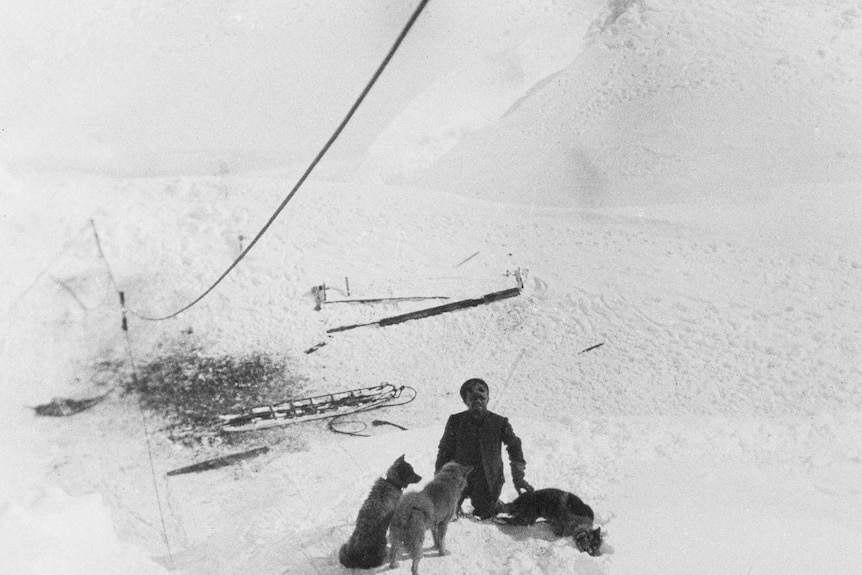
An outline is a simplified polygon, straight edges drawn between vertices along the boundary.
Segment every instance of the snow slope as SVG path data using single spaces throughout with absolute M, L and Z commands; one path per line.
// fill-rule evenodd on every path
M 422 573 L 855 573 L 862 562 L 862 393 L 862 280 L 859 95 L 862 5 L 855 1 L 750 3 L 728 0 L 719 3 L 605 2 L 473 5 L 433 2 L 391 73 L 398 92 L 375 91 L 340 155 L 345 162 L 307 183 L 256 248 L 210 297 L 172 321 L 149 322 L 130 316 L 129 346 L 141 360 L 190 329 L 212 353 L 267 352 L 285 355 L 311 395 L 390 381 L 417 389 L 414 402 L 355 418 L 370 438 L 334 435 L 317 423 L 293 429 L 295 443 L 231 468 L 168 478 L 166 471 L 224 452 L 217 444 L 194 452 L 169 442 L 129 398 L 117 394 L 87 413 L 64 419 L 34 419 L 29 407 L 59 396 L 87 396 L 107 382 L 93 380 L 92 362 L 128 358 L 115 295 L 89 223 L 92 217 L 111 270 L 134 313 L 160 317 L 187 303 L 223 271 L 293 185 L 293 167 L 270 173 L 237 171 L 283 152 L 298 164 L 318 132 L 340 119 L 352 92 L 310 108 L 307 149 L 281 147 L 263 136 L 252 161 L 222 144 L 253 134 L 287 129 L 251 93 L 236 98 L 250 105 L 211 111 L 228 125 L 206 132 L 206 115 L 188 114 L 187 135 L 179 135 L 176 112 L 154 104 L 124 132 L 105 120 L 105 156 L 68 138 L 91 138 L 89 123 L 48 105 L 44 124 L 23 114 L 20 127 L 3 133 L 6 172 L 0 180 L 0 250 L 3 388 L 0 406 L 0 552 L 14 573 L 343 573 L 336 556 L 374 479 L 401 453 L 428 479 L 445 417 L 461 408 L 456 388 L 468 377 L 481 376 L 491 384 L 491 409 L 508 416 L 523 439 L 531 484 L 571 489 L 592 506 L 607 537 L 600 558 L 578 553 L 571 541 L 555 540 L 544 526 L 519 530 L 463 519 L 451 527 L 451 556 L 426 555 Z M 132 49 L 121 34 L 147 15 L 158 15 L 138 46 L 167 41 L 165 101 L 200 112 L 181 89 L 184 69 L 212 79 L 232 46 L 249 46 L 251 34 L 227 42 L 208 19 L 293 30 L 280 7 L 225 2 L 212 14 L 150 2 L 117 20 L 98 3 L 74 14 L 77 30 L 98 30 L 114 22 L 117 48 Z M 312 285 L 349 286 L 354 297 L 427 296 L 473 297 L 514 286 L 517 268 L 525 275 L 524 291 L 518 298 L 397 325 L 327 334 L 328 329 L 420 309 L 428 302 L 313 308 Z M 143 56 L 123 77 L 142 81 L 163 69 Z M 395 2 L 378 8 L 396 30 L 408 9 Z M 355 56 L 370 69 L 391 35 L 387 27 L 376 47 Z M 39 147 L 21 136 L 30 125 L 48 160 L 11 152 Z M 42 174 L 24 170 L 35 165 L 66 166 L 90 173 Z M 69 77 L 76 77 L 91 51 L 71 49 Z M 99 175 L 99 171 L 161 174 L 143 179 Z M 183 47 L 198 31 L 211 50 Z M 66 118 L 56 133 L 42 131 L 54 116 Z M 262 32 L 283 55 L 291 44 Z M 371 427 L 373 417 L 410 428 Z M 464 46 L 473 46 L 473 57 L 454 65 Z M 305 4 L 305 22 L 325 17 Z M 186 138 L 208 140 L 198 151 Z M 355 84 L 367 75 L 356 65 Z
M 857 180 L 862 136 L 862 89 L 858 61 L 862 50 L 861 15 L 858 3 L 794 1 L 768 4 L 739 1 L 686 3 L 628 0 L 610 2 L 611 9 L 598 13 L 569 65 L 508 107 L 500 120 L 481 127 L 400 181 L 513 202 L 586 207 L 727 198 L 745 200 L 764 197 L 778 187 Z M 423 116 L 429 126 L 445 126 L 436 115 L 439 109 L 447 120 L 453 116 L 426 98 L 413 101 L 412 114 Z M 434 85 L 433 94 L 460 93 L 457 75 Z M 426 148 L 427 136 L 419 135 L 403 153 Z M 399 175 L 403 161 L 389 168 Z
M 335 556 L 372 481 L 402 452 L 427 477 L 444 417 L 460 408 L 455 390 L 462 379 L 481 373 L 492 385 L 492 409 L 511 415 L 529 453 L 528 477 L 535 485 L 571 488 L 593 505 L 607 534 L 608 554 L 596 559 L 579 556 L 569 542 L 553 541 L 540 529 L 530 534 L 464 521 L 453 531 L 453 556 L 423 563 L 423 572 L 585 572 L 654 573 L 720 572 L 730 564 L 738 571 L 802 572 L 827 566 L 835 572 L 853 573 L 860 525 L 852 512 L 860 498 L 859 334 L 853 323 L 860 310 L 859 268 L 839 259 L 734 241 L 731 237 L 671 222 L 567 210 L 497 205 L 429 192 L 420 200 L 398 188 L 365 188 L 357 184 L 313 183 L 290 212 L 304 226 L 279 226 L 266 248 L 213 297 L 168 326 L 131 322 L 137 350 L 191 326 L 215 350 L 263 349 L 288 353 L 310 379 L 309 393 L 340 390 L 385 381 L 409 384 L 419 391 L 415 402 L 378 415 L 410 428 L 409 432 L 375 430 L 373 438 L 341 438 L 313 425 L 303 432 L 308 452 L 275 454 L 238 468 L 167 479 L 163 472 L 202 458 L 156 437 L 155 463 L 174 565 L 188 573 L 235 573 L 242 564 L 264 572 L 341 572 Z M 41 454 L 50 478 L 75 494 L 104 489 L 117 516 L 116 529 L 168 564 L 140 425 L 131 402 L 119 400 L 73 420 L 36 421 L 36 431 L 50 443 Z M 102 203 L 100 233 L 120 277 L 129 277 L 130 304 L 153 296 L 151 314 L 185 298 L 158 298 L 168 281 L 201 282 L 225 231 L 205 224 L 164 251 L 149 284 L 135 283 L 133 269 L 159 252 L 132 247 L 157 240 L 173 221 L 154 214 L 164 211 L 191 225 L 199 206 L 218 189 L 212 182 L 181 179 L 185 192 L 158 205 L 144 203 L 166 180 L 141 180 L 127 189 L 116 210 Z M 55 285 L 46 283 L 29 297 L 58 306 L 47 319 L 14 312 L 19 336 L 5 339 L 6 360 L 33 358 L 18 368 L 18 401 L 5 407 L 29 433 L 34 423 L 22 407 L 93 387 L 76 379 L 76 360 L 123 350 L 110 297 L 95 318 Z M 513 285 L 503 273 L 517 265 L 530 269 L 524 294 L 514 300 L 394 326 L 325 335 L 328 328 L 416 309 L 420 304 L 314 311 L 307 288 L 323 280 L 333 286 L 346 274 L 357 296 L 443 293 L 472 296 Z M 89 257 L 88 305 L 105 297 L 104 271 L 82 237 L 78 266 L 57 263 L 51 274 L 72 273 Z M 85 328 L 97 337 L 73 347 L 74 335 Z M 267 269 L 289 274 L 291 281 L 268 279 Z M 362 253 L 379 254 L 373 267 L 360 262 Z M 328 344 L 308 356 L 300 353 L 321 340 Z M 224 212 L 206 221 L 230 221 L 238 216 Z M 180 254 L 201 254 L 194 267 Z M 44 377 L 47 372 L 67 375 L 61 382 Z M 53 357 L 64 362 L 39 362 L 35 355 Z M 459 268 L 454 267 L 477 249 L 480 253 Z M 267 180 L 248 181 L 259 193 Z M 78 188 L 96 191 L 99 179 Z M 360 204 L 387 208 L 362 212 Z

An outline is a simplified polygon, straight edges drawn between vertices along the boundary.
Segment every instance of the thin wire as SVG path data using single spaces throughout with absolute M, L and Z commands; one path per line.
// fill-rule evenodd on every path
M 505 379 L 498 393 L 496 393 L 496 399 L 493 404 L 496 409 L 506 404 L 501 400 L 506 396 L 515 371 L 519 366 L 524 356 L 527 352 L 526 348 L 522 348 L 511 364 Z
M 162 529 L 162 534 L 168 553 L 171 572 L 175 571 L 173 555 L 168 536 L 154 464 L 151 441 L 145 413 L 144 413 L 140 395 L 137 400 L 137 406 L 140 414 L 144 432 L 153 486 Z M 133 381 L 137 389 L 138 380 L 136 364 L 127 327 L 125 299 L 123 292 L 120 290 L 108 261 L 104 254 L 95 224 L 91 218 L 90 222 L 100 257 L 103 262 L 111 282 L 120 299 L 122 318 L 122 326 L 127 353 L 131 368 Z
M 64 281 L 56 277 L 51 276 L 56 284 L 63 288 L 74 300 L 81 308 L 85 312 L 91 312 L 104 305 L 107 300 L 111 290 L 111 285 L 107 284 L 104 293 L 98 302 L 89 307 L 84 303 L 78 295 L 77 292 Z
M 89 225 L 85 223 L 75 234 L 67 239 L 55 255 L 51 259 L 48 263 L 36 276 L 32 281 L 15 299 L 3 314 L 4 320 L 28 293 L 30 292 L 39 281 L 58 260 L 70 249 L 72 242 L 80 236 Z
M 104 262 L 108 277 L 116 292 L 119 294 L 121 290 L 117 282 L 103 250 L 94 219 L 90 219 L 90 225 L 92 229 L 99 255 L 103 262 Z
M 424 8 L 429 0 L 420 0 L 419 4 L 378 68 L 337 128 L 294 186 L 269 219 L 249 244 L 215 282 L 193 301 L 180 309 L 168 315 L 160 317 L 149 317 L 135 313 L 136 317 L 149 321 L 161 321 L 173 318 L 195 305 L 215 289 L 224 279 L 246 256 L 262 237 L 305 181 L 341 133 L 380 76 Z
M 167 533 L 167 531 L 155 469 L 152 451 L 150 435 L 145 414 L 141 402 L 140 395 L 137 400 L 137 404 L 141 419 L 144 431 L 151 474 L 162 530 L 162 534 L 168 553 L 171 573 L 175 571 L 174 561 L 171 547 Z M 124 330 L 127 352 L 132 369 L 132 376 L 137 389 L 137 382 L 136 363 L 133 355 L 128 331 Z

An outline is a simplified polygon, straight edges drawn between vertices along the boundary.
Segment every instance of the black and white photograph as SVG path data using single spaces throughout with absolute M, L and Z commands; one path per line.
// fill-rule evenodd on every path
M 12 575 L 400 575 L 857 575 L 862 558 L 862 0 L 3 0 L 0 15 L 0 572 Z

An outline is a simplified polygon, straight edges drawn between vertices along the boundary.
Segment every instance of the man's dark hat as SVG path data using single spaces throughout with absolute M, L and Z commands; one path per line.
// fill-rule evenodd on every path
M 485 387 L 486 391 L 490 391 L 488 385 L 483 379 L 477 378 L 471 378 L 463 383 L 460 389 L 460 395 L 463 401 L 465 399 L 468 388 L 475 384 L 480 384 Z

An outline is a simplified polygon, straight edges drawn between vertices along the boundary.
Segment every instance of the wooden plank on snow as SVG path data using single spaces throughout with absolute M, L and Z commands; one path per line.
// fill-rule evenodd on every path
M 184 467 L 167 472 L 168 477 L 182 474 L 202 471 L 214 469 L 229 465 L 241 460 L 247 459 L 267 452 L 269 447 L 263 446 L 247 451 L 228 455 L 204 461 Z
M 473 307 L 517 296 L 521 293 L 521 288 L 511 288 L 509 289 L 491 293 L 478 298 L 463 300 L 412 312 L 384 318 L 376 322 L 337 327 L 326 331 L 332 333 L 369 325 L 378 325 L 382 327 L 416 319 L 419 319 L 470 307 Z

